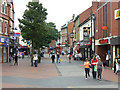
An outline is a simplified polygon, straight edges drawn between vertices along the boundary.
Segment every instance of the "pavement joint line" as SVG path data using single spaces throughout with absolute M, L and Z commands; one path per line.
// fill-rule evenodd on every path
M 57 66 L 55 62 L 56 71 L 57 69 L 58 76 L 62 76 L 62 75 Z

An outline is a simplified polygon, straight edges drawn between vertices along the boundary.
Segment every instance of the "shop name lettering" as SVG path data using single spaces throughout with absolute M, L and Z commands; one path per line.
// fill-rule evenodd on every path
M 99 44 L 101 44 L 108 43 L 108 39 L 103 39 L 105 40 L 99 40 Z
M 120 17 L 120 10 L 118 10 L 116 14 L 116 17 Z
M 116 10 L 115 11 L 115 19 L 119 19 L 120 17 L 120 9 Z

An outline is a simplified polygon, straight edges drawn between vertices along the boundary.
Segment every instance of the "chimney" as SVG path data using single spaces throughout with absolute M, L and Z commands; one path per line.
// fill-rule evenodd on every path
M 73 21 L 75 18 L 75 14 L 73 14 L 72 19 Z

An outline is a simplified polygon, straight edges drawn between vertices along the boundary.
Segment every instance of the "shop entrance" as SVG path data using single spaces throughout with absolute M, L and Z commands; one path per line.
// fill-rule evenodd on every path
M 103 62 L 106 61 L 106 53 L 110 54 L 111 53 L 110 49 L 110 45 L 100 45 L 99 47 L 98 45 L 97 54 L 99 54 L 100 57 Z

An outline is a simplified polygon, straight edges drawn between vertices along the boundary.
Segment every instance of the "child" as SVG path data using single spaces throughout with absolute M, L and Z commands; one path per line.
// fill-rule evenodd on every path
M 94 66 L 94 70 L 95 80 L 96 78 L 97 68 L 97 64 L 95 64 Z

